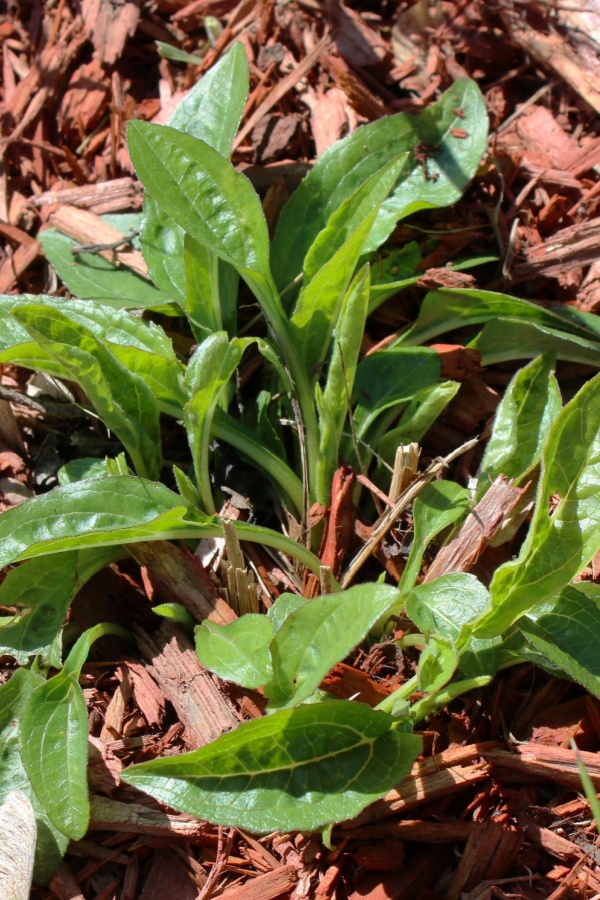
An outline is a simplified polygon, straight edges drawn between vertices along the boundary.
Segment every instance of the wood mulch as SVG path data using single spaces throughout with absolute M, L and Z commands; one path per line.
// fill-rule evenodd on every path
M 3 76 L 0 107 L 0 292 L 62 292 L 36 238 L 47 222 L 82 243 L 114 240 L 114 230 L 98 219 L 103 213 L 138 211 L 143 200 L 125 149 L 125 123 L 133 117 L 163 123 L 181 97 L 236 39 L 244 44 L 250 65 L 251 89 L 233 159 L 262 194 L 270 223 L 319 153 L 359 125 L 395 111 L 419 112 L 460 76 L 475 77 L 485 95 L 491 120 L 489 147 L 478 180 L 454 208 L 411 218 L 397 228 L 394 241 L 419 240 L 424 258 L 421 288 L 453 282 L 445 266 L 463 251 L 499 256 L 499 262 L 474 270 L 475 284 L 549 304 L 559 302 L 600 313 L 600 13 L 590 0 L 571 5 L 535 0 L 444 0 L 440 3 L 330 0 L 10 0 L 0 7 Z M 197 620 L 231 621 L 235 614 L 199 560 L 184 548 L 159 543 L 133 545 L 131 561 L 105 569 L 80 593 L 71 616 L 81 629 L 107 619 L 133 629 L 139 653 L 128 657 L 116 638 L 100 641 L 81 677 L 89 712 L 92 819 L 86 839 L 72 844 L 50 886 L 33 888 L 35 900 L 200 900 L 221 895 L 229 900 L 326 900 L 568 898 L 600 896 L 600 852 L 588 804 L 583 799 L 569 739 L 576 738 L 593 781 L 600 792 L 600 703 L 573 685 L 525 665 L 506 671 L 487 688 L 469 695 L 429 721 L 423 731 L 426 753 L 395 791 L 334 831 L 332 851 L 316 836 L 278 833 L 259 840 L 236 829 L 217 828 L 161 807 L 118 780 L 124 765 L 202 745 L 245 718 L 262 715 L 263 697 L 226 686 L 202 669 L 186 636 L 170 623 L 157 628 L 151 602 L 179 600 Z M 64 449 L 23 389 L 29 373 L 5 367 L 0 400 L 0 508 L 51 486 Z M 458 395 L 424 440 L 421 466 L 483 432 L 515 367 L 479 369 L 459 345 L 438 345 L 448 375 L 463 382 Z M 414 656 L 389 643 L 337 666 L 322 685 L 336 697 L 355 696 L 373 705 L 413 673 Z M 430 566 L 427 578 L 448 571 L 489 571 L 503 559 L 488 544 L 521 495 L 500 480 L 477 513 L 486 526 L 484 537 L 463 532 Z M 233 605 L 249 603 L 245 567 L 252 569 L 257 600 L 268 606 L 290 582 L 255 546 L 232 549 L 219 570 Z M 337 476 L 324 557 L 332 567 L 350 562 L 359 541 L 368 542 L 376 523 L 354 523 L 349 500 L 354 474 L 342 469 Z M 385 304 L 370 321 L 364 349 L 379 345 L 412 318 L 422 291 Z M 157 54 L 156 40 L 198 55 L 198 66 L 169 62 Z M 394 577 L 401 571 L 402 555 L 377 546 L 374 553 Z M 562 364 L 558 374 L 567 392 L 582 377 L 582 367 Z M 115 251 L 120 262 L 144 274 L 142 257 L 126 248 Z M 456 462 L 454 478 L 465 476 L 473 456 Z M 599 580 L 600 560 L 583 577 Z M 207 15 L 217 20 L 209 38 L 204 22 Z M 5 678 L 13 663 L 1 660 Z M 403 535 L 392 532 L 399 551 Z M 245 515 L 232 504 L 230 516 Z

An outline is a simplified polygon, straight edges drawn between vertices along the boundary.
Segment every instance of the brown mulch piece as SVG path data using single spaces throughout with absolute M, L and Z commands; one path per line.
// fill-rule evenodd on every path
M 233 159 L 260 192 L 271 231 L 284 202 L 323 150 L 358 126 L 388 113 L 420 111 L 460 76 L 473 76 L 485 94 L 492 131 L 480 178 L 456 207 L 403 222 L 393 240 L 418 240 L 424 255 L 418 289 L 475 285 L 594 312 L 600 311 L 600 265 L 597 252 L 600 217 L 600 66 L 598 59 L 600 16 L 590 5 L 460 0 L 433 3 L 243 0 L 12 0 L 0 12 L 3 75 L 0 96 L 0 292 L 57 292 L 56 280 L 36 238 L 49 224 L 82 243 L 111 244 L 121 235 L 99 217 L 110 212 L 139 212 L 143 196 L 127 155 L 124 126 L 133 118 L 164 123 L 187 89 L 238 39 L 250 60 L 251 88 Z M 312 836 L 275 834 L 259 840 L 169 811 L 118 780 L 124 765 L 202 745 L 265 707 L 260 693 L 235 691 L 202 669 L 188 639 L 170 622 L 157 627 L 152 602 L 181 602 L 194 619 L 226 623 L 236 617 L 215 574 L 225 570 L 266 609 L 282 591 L 302 588 L 295 572 L 253 545 L 240 548 L 246 566 L 225 562 L 222 547 L 204 548 L 194 557 L 187 548 L 161 542 L 133 545 L 130 559 L 97 575 L 79 595 L 71 616 L 81 628 L 104 619 L 135 629 L 138 657 L 116 639 L 103 639 L 81 676 L 90 718 L 91 825 L 85 840 L 75 843 L 48 887 L 34 887 L 33 900 L 157 900 L 169 895 L 179 898 L 366 900 L 590 897 L 600 891 L 600 855 L 569 741 L 574 737 L 599 791 L 600 712 L 578 687 L 522 665 L 431 719 L 423 731 L 426 753 L 400 785 L 354 820 L 335 828 L 332 850 Z M 27 372 L 5 366 L 0 401 L 0 509 L 22 501 L 61 465 L 60 449 L 44 427 L 44 408 L 26 398 Z M 479 356 L 458 343 L 436 344 L 445 377 L 461 382 L 460 391 L 424 439 L 421 467 L 485 431 L 513 370 L 503 366 L 481 371 Z M 324 523 L 321 561 L 337 577 L 373 535 L 373 525 L 395 501 L 363 474 L 339 469 L 330 510 L 312 510 Z M 428 580 L 448 571 L 490 572 L 502 560 L 491 543 L 500 528 L 516 528 L 532 498 L 499 481 L 467 519 L 459 534 L 426 570 Z M 330 693 L 374 705 L 413 674 L 415 657 L 389 643 L 334 667 L 321 686 Z M 418 296 L 409 292 L 383 305 L 370 320 L 364 349 L 382 349 L 414 318 Z M 402 574 L 402 532 L 389 527 L 364 565 L 381 564 L 396 580 Z M 371 522 L 354 521 L 353 491 L 357 477 L 378 510 Z M 501 259 L 467 274 L 446 268 L 464 250 Z M 98 251 L 114 263 L 147 273 L 139 252 L 124 246 Z M 169 62 L 156 53 L 157 39 L 199 56 L 197 66 Z M 222 30 L 211 47 L 203 17 L 216 17 Z M 305 596 L 314 596 L 321 587 L 312 575 L 304 583 Z M 455 469 L 464 475 L 476 448 Z M 576 379 L 578 371 L 565 366 L 559 376 Z M 600 578 L 598 560 L 587 577 Z

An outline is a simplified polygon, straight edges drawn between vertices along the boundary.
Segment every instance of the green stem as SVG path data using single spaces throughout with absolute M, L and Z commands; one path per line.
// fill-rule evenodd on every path
M 415 675 L 393 692 L 381 702 L 375 706 L 375 709 L 380 710 L 387 713 L 391 713 L 398 701 L 407 700 L 418 688 L 418 677 Z
M 296 515 L 302 515 L 303 490 L 301 481 L 287 464 L 274 453 L 256 440 L 246 428 L 221 410 L 216 409 L 212 424 L 212 432 L 214 436 L 229 443 L 252 460 L 259 468 L 263 470 L 276 482 L 290 500 Z
M 413 704 L 410 711 L 410 717 L 415 725 L 429 715 L 446 706 L 453 700 L 465 693 L 487 685 L 492 680 L 491 676 L 481 676 L 463 680 L 451 684 L 425 697 Z

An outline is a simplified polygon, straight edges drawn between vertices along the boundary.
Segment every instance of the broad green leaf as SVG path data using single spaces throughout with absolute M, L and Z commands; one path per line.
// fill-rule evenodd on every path
M 148 266 L 149 275 L 164 294 L 177 302 L 184 310 L 186 306 L 186 277 L 184 261 L 184 230 L 176 223 L 150 194 L 146 193 L 144 197 L 144 215 L 141 228 L 141 238 L 144 258 Z
M 460 382 L 447 381 L 430 387 L 418 392 L 413 396 L 405 410 L 401 414 L 398 425 L 390 430 L 386 430 L 379 440 L 377 446 L 378 455 L 393 466 L 395 459 L 397 448 L 402 445 L 420 441 L 435 422 L 460 388 Z
M 101 478 L 105 477 L 109 474 L 105 459 L 101 458 L 85 457 L 70 461 L 60 468 L 57 474 L 58 482 L 61 486 L 84 480 Z
M 98 340 L 90 330 L 68 318 L 64 313 L 50 307 L 30 304 L 12 309 L 12 314 L 29 332 L 45 351 L 56 357 L 69 372 L 71 378 L 80 385 L 92 402 L 107 427 L 115 432 L 128 451 L 139 474 L 157 478 L 161 464 L 159 413 L 157 402 L 145 382 L 126 368 L 102 341 Z
M 470 496 L 468 490 L 451 481 L 438 481 L 425 486 L 416 499 L 413 505 L 414 534 L 412 546 L 405 570 L 402 575 L 399 587 L 403 591 L 413 588 L 418 576 L 425 551 L 433 539 L 442 531 L 464 516 L 470 505 Z
M 282 290 L 301 272 L 307 251 L 332 214 L 355 189 L 393 157 L 407 151 L 411 153 L 410 165 L 379 213 L 368 242 L 368 249 L 375 249 L 387 238 L 400 218 L 423 208 L 445 206 L 459 199 L 465 186 L 475 173 L 486 146 L 487 134 L 487 117 L 484 100 L 475 82 L 460 78 L 437 102 L 416 118 L 405 113 L 380 119 L 357 130 L 325 151 L 282 211 L 272 249 L 272 262 L 275 281 Z M 413 157 L 418 143 L 430 148 L 426 169 Z M 451 131 L 457 127 L 468 134 L 460 139 Z M 453 110 L 461 108 L 464 113 L 464 119 Z
M 598 651 L 598 636 L 600 632 L 600 585 L 582 582 L 575 585 L 568 585 L 556 596 L 542 603 L 529 613 L 518 620 L 518 627 L 528 640 L 564 672 L 582 685 L 594 696 L 600 697 L 600 655 Z
M 325 227 L 319 233 L 308 250 L 304 262 L 304 280 L 305 284 L 311 281 L 328 261 L 332 259 L 345 243 L 368 221 L 368 231 L 381 205 L 389 194 L 396 182 L 408 167 L 408 154 L 404 153 L 388 162 L 362 182 L 357 188 L 331 215 Z
M 375 624 L 398 599 L 398 590 L 387 585 L 363 584 L 339 593 L 317 597 L 288 616 L 276 634 L 271 646 L 271 656 L 274 674 L 271 682 L 265 686 L 265 695 L 269 697 L 272 705 L 283 707 L 297 705 L 313 693 L 329 670 L 359 644 Z
M 300 357 L 308 372 L 325 360 L 343 301 L 373 222 L 382 203 L 392 186 L 405 161 L 396 159 L 370 177 L 336 212 L 311 249 L 310 280 L 306 279 L 295 306 L 291 321 L 293 338 Z
M 273 638 L 273 627 L 271 622 L 265 615 L 247 614 L 225 626 L 206 621 L 196 630 L 195 639 L 196 651 L 199 659 L 206 667 L 222 678 L 248 688 L 257 688 L 269 681 L 272 676 L 272 667 L 268 648 Z
M 168 122 L 169 126 L 204 141 L 225 157 L 229 157 L 245 106 L 249 85 L 249 72 L 245 49 L 240 41 L 234 43 L 226 54 L 207 72 L 201 78 L 179 103 Z
M 19 747 L 19 735 L 21 712 L 33 690 L 44 683 L 42 677 L 30 669 L 18 668 L 7 683 L 0 686 L 0 803 L 14 789 L 20 789 L 32 803 L 36 817 L 37 837 L 34 872 L 34 880 L 39 883 L 47 883 L 55 872 L 68 846 L 68 837 L 60 832 L 52 822 L 35 795 L 24 767 Z
M 487 444 L 480 468 L 478 494 L 482 494 L 492 482 L 501 474 L 510 479 L 519 479 L 538 463 L 551 426 L 560 411 L 562 404 L 559 388 L 553 374 L 554 362 L 552 355 L 543 355 L 517 372 L 507 387 L 495 415 L 492 434 Z
M 334 343 L 325 386 L 318 402 L 320 421 L 320 451 L 319 455 L 317 496 L 321 499 L 328 497 L 334 473 L 339 463 L 339 452 L 343 429 L 349 413 L 358 359 L 366 320 L 369 298 L 369 267 L 365 266 L 359 272 L 346 292 L 334 336 Z
M 223 390 L 229 385 L 234 374 L 248 345 L 253 342 L 252 338 L 235 338 L 231 340 L 225 332 L 217 332 L 206 339 L 196 350 L 188 365 L 186 373 L 186 385 L 189 395 L 189 399 L 184 409 L 184 420 L 198 484 L 204 507 L 210 513 L 215 513 L 215 509 L 210 481 L 209 452 L 213 416 Z
M 61 662 L 61 644 L 60 639 L 63 623 L 72 600 L 83 585 L 97 572 L 123 555 L 121 548 L 78 550 L 47 556 L 43 559 L 32 559 L 9 571 L 0 587 L 0 605 L 16 607 L 18 611 L 12 622 L 0 628 L 0 655 L 12 655 L 20 664 L 27 664 L 30 656 L 39 655 L 49 665 L 59 669 Z
M 201 260 L 187 245 L 184 259 L 184 231 L 150 195 L 146 195 L 144 202 L 144 220 L 142 228 L 142 238 L 144 253 L 152 277 L 167 294 L 174 297 L 186 311 L 198 340 L 202 333 L 195 330 L 207 327 L 207 310 L 216 311 L 223 294 L 223 263 L 217 263 L 212 253 L 205 248 Z M 178 105 L 168 123 L 171 127 L 204 141 L 225 157 L 229 157 L 244 107 L 248 88 L 248 68 L 243 44 L 235 43 L 227 54 L 201 78 Z M 214 322 L 211 316 L 208 327 L 211 332 L 229 326 L 228 318 L 220 308 Z M 216 271 L 218 277 L 214 280 L 207 276 Z M 229 301 L 226 297 L 221 306 L 226 306 Z M 234 285 L 233 296 L 238 295 Z
M 591 335 L 591 340 L 546 326 L 540 323 L 506 319 L 486 324 L 479 335 L 471 342 L 469 346 L 480 351 L 482 365 L 486 366 L 513 359 L 532 358 L 544 353 L 555 353 L 558 359 L 600 367 L 600 340 L 597 335 Z
M 149 281 L 124 267 L 117 267 L 98 254 L 85 252 L 73 254 L 70 247 L 78 245 L 53 228 L 40 232 L 39 238 L 44 254 L 72 294 L 80 298 L 119 309 L 160 307 L 169 302 L 171 297 L 157 288 Z
M 216 824 L 231 825 L 257 832 L 300 830 L 312 831 L 323 825 L 353 817 L 366 805 L 383 795 L 407 774 L 422 745 L 418 736 L 394 730 L 396 722 L 392 717 L 361 704 L 344 701 L 329 701 L 304 706 L 247 722 L 197 751 L 175 757 L 161 759 L 128 768 L 123 774 L 123 780 L 148 793 L 170 806 Z
M 600 374 L 584 386 L 559 414 L 551 428 L 543 453 L 535 510 L 526 540 L 517 559 L 506 563 L 497 569 L 491 584 L 492 610 L 478 622 L 475 634 L 479 637 L 493 637 L 504 632 L 522 615 L 530 612 L 540 603 L 558 594 L 581 570 L 600 548 Z
M 184 308 L 194 335 L 199 342 L 212 333 L 222 331 L 223 327 L 221 311 L 219 284 L 219 265 L 221 261 L 205 246 L 200 244 L 188 235 L 184 237 L 184 259 L 186 282 L 186 292 Z
M 305 597 L 297 594 L 283 593 L 277 599 L 267 612 L 267 616 L 272 624 L 274 634 L 278 632 L 288 616 L 309 602 Z
M 427 342 L 441 334 L 471 325 L 509 318 L 535 323 L 551 328 L 575 334 L 585 339 L 593 339 L 593 334 L 577 323 L 568 321 L 555 313 L 527 301 L 514 298 L 504 294 L 474 289 L 437 289 L 426 294 L 421 305 L 418 318 L 414 324 L 398 338 L 398 343 L 411 346 Z
M 235 171 L 231 163 L 205 142 L 166 126 L 159 126 L 139 121 L 131 121 L 128 130 L 128 148 L 138 176 L 146 188 L 180 227 L 215 254 L 240 270 L 244 275 L 254 273 L 270 281 L 267 226 L 258 197 L 248 179 Z
M 74 483 L 54 490 L 4 512 L 0 517 L 0 569 L 11 563 L 56 552 L 93 547 L 112 546 L 147 540 L 223 537 L 221 520 L 206 515 L 186 504 L 184 498 L 157 483 L 126 474 Z M 246 523 L 237 523 L 236 528 L 240 539 L 270 546 L 299 560 L 312 572 L 319 574 L 320 562 L 311 552 L 286 536 L 266 528 Z
M 427 635 L 432 634 L 449 638 L 461 648 L 470 636 L 469 625 L 480 617 L 482 613 L 489 608 L 490 597 L 487 590 L 474 575 L 463 573 L 452 573 L 415 587 L 404 597 L 406 613 L 420 631 Z
M 124 311 L 113 309 L 87 301 L 75 301 L 41 295 L 4 296 L 0 296 L 0 360 L 47 372 L 58 377 L 72 377 L 68 367 L 48 350 L 33 342 L 31 334 L 10 313 L 24 303 L 31 307 L 46 306 L 65 316 L 77 326 L 87 329 L 100 341 L 108 344 L 112 353 L 128 370 L 139 375 L 153 392 L 163 411 L 179 417 L 186 397 L 183 388 L 183 367 L 178 361 L 171 344 L 163 329 L 154 324 L 135 317 Z
M 359 437 L 364 437 L 375 420 L 382 411 L 408 401 L 418 393 L 436 384 L 440 376 L 440 357 L 436 351 L 428 348 L 395 348 L 388 350 L 379 351 L 364 358 L 358 365 L 355 380 L 355 392 L 357 403 L 355 411 L 355 425 Z
M 418 673 L 418 680 L 419 690 L 427 693 L 439 690 L 450 681 L 458 665 L 458 654 L 454 642 L 448 638 L 432 635 L 428 641 L 419 658 Z
M 88 728 L 86 704 L 75 676 L 60 673 L 39 686 L 29 695 L 20 716 L 20 750 L 24 766 L 36 796 L 56 827 L 73 840 L 80 840 L 86 832 L 89 820 L 89 806 L 87 782 Z

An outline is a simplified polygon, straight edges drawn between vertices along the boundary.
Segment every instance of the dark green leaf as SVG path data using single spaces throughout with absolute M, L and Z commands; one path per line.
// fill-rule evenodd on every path
M 37 798 L 56 827 L 73 840 L 81 839 L 86 832 L 89 819 L 89 807 L 87 783 L 88 726 L 86 706 L 81 689 L 74 676 L 61 673 L 37 687 L 28 697 L 20 717 L 20 750 L 24 766 Z
M 585 687 L 594 697 L 600 697 L 600 655 L 598 651 L 598 636 L 600 632 L 600 585 L 582 582 L 564 588 L 557 596 L 540 604 L 532 612 L 518 620 L 518 626 L 527 639 L 565 673 Z
M 34 880 L 39 883 L 46 883 L 55 872 L 68 845 L 68 838 L 58 830 L 49 818 L 33 791 L 30 781 L 24 768 L 19 747 L 19 722 L 22 710 L 33 690 L 44 683 L 42 678 L 30 669 L 20 668 L 13 675 L 9 681 L 0 687 L 0 803 L 14 789 L 20 789 L 32 803 L 36 815 L 37 839 L 34 872 Z
M 131 767 L 122 774 L 124 780 L 175 808 L 217 824 L 232 825 L 256 832 L 299 830 L 311 831 L 325 824 L 350 818 L 394 786 L 408 773 L 421 745 L 420 737 L 394 730 L 395 719 L 364 705 L 341 701 L 330 701 L 281 711 L 267 717 L 250 721 L 195 752 Z
M 583 364 L 600 367 L 600 341 L 597 336 L 591 335 L 591 340 L 578 335 L 568 334 L 566 330 L 560 331 L 537 322 L 529 322 L 507 319 L 486 324 L 480 334 L 469 346 L 480 351 L 482 365 L 487 366 L 508 360 L 532 358 L 544 353 L 555 353 L 558 359 Z
M 0 586 L 0 605 L 17 608 L 18 612 L 13 621 L 0 629 L 0 654 L 13 656 L 19 663 L 26 664 L 32 655 L 40 655 L 47 664 L 58 668 L 61 664 L 61 646 L 60 637 L 64 620 L 71 602 L 79 590 L 95 573 L 123 555 L 119 547 L 68 552 L 47 556 L 43 559 L 33 559 L 10 571 Z

